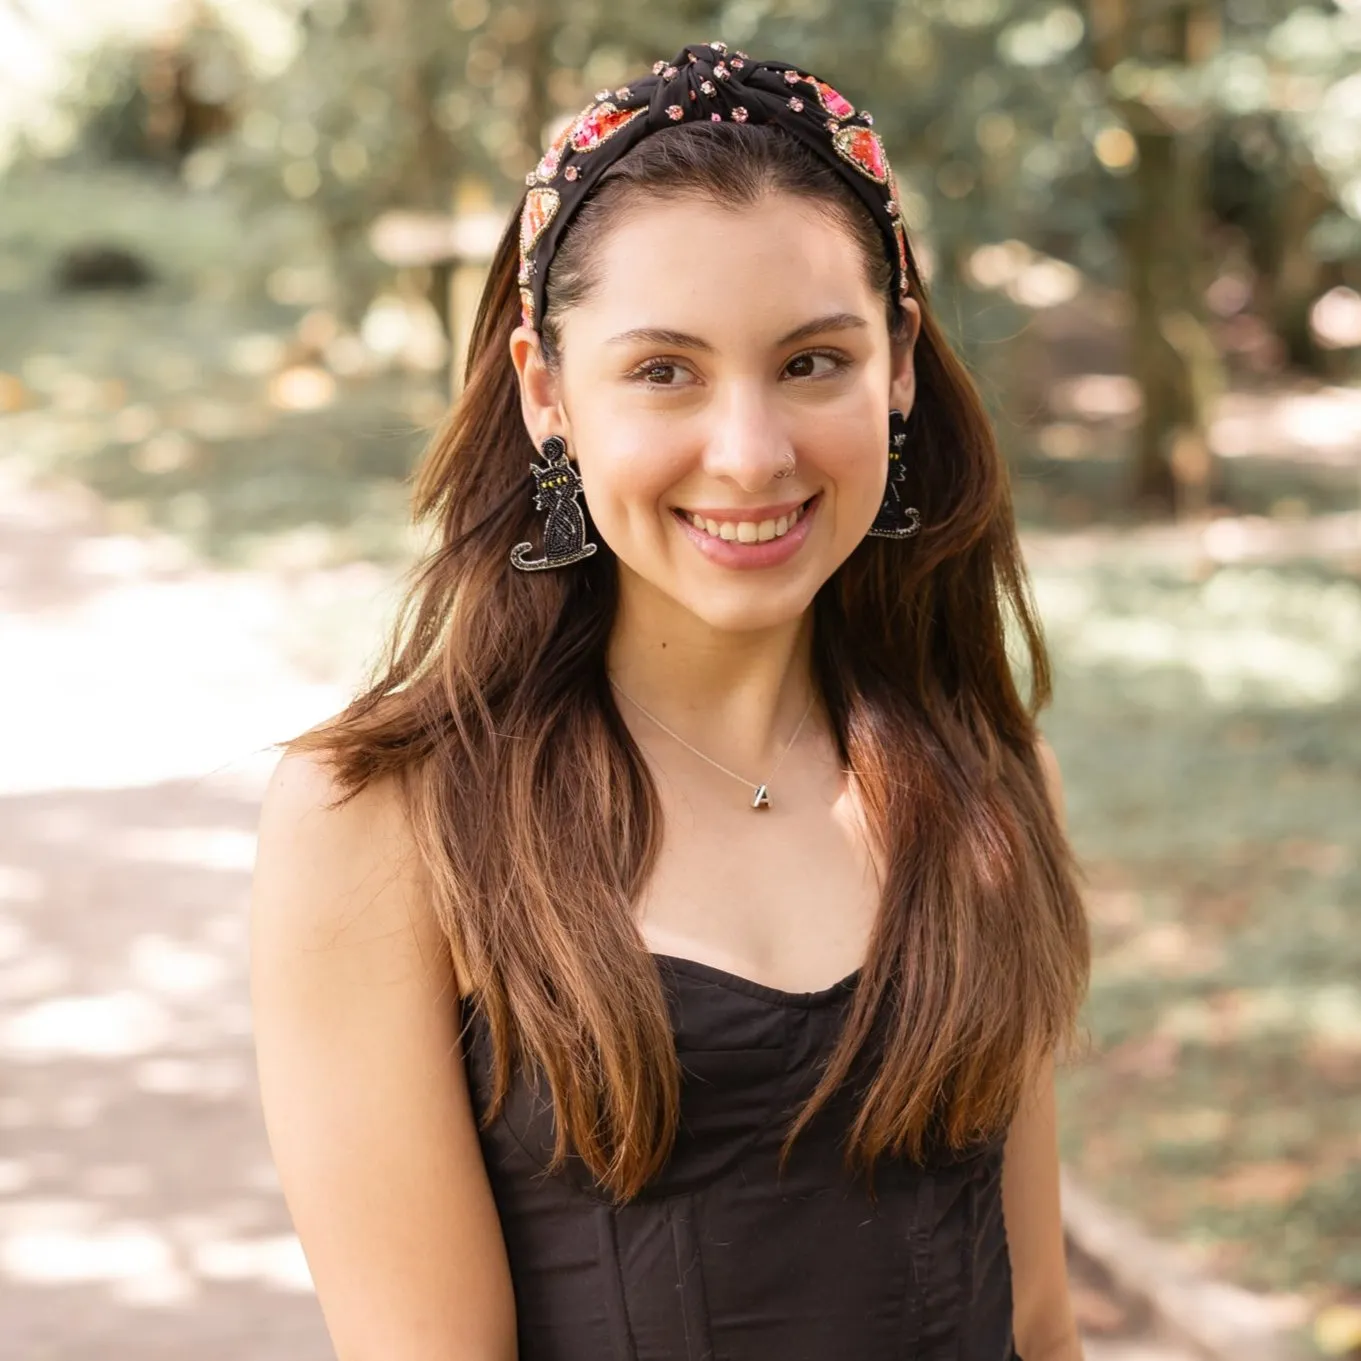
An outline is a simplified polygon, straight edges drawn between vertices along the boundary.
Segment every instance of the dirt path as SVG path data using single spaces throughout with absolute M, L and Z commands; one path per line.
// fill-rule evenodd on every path
M 0 886 L 0 1310 L 4 1361 L 145 1360 L 319 1361 L 332 1355 L 269 1157 L 255 1088 L 247 994 L 246 900 L 258 798 L 273 762 L 267 745 L 338 707 L 385 582 L 372 568 L 298 580 L 199 571 L 172 547 L 101 533 L 98 503 L 6 485 L 0 498 Z M 1176 1361 L 1181 1353 L 1154 1337 L 1139 1310 L 1117 1304 L 1088 1270 L 1077 1270 L 1075 1293 L 1093 1361 Z
M 94 507 L 8 487 L 0 505 L 0 813 L 0 1150 L 0 1356 L 19 1358 L 325 1358 L 330 1352 L 267 1152 L 255 1089 L 247 997 L 246 898 L 258 798 L 272 761 L 267 744 L 335 708 L 341 692 L 305 678 L 279 656 L 284 604 L 277 588 L 258 578 L 201 574 L 137 541 L 97 534 Z

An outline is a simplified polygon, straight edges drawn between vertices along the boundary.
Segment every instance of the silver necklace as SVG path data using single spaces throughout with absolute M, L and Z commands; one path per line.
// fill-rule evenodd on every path
M 770 805 L 768 786 L 797 739 L 812 710 L 815 697 L 811 698 L 797 727 L 777 760 L 766 781 L 758 784 L 733 771 L 707 755 L 671 729 L 652 713 L 630 696 L 611 678 L 610 683 L 620 694 L 661 730 L 706 762 L 754 791 L 751 807 L 755 809 L 768 809 Z

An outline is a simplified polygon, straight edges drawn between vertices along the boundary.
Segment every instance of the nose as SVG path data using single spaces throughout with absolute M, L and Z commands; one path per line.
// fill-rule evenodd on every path
M 734 385 L 720 402 L 714 403 L 712 410 L 713 422 L 705 446 L 704 469 L 711 477 L 727 480 L 748 493 L 767 490 L 778 472 L 789 466 L 792 444 L 774 407 L 765 397 L 756 383 Z

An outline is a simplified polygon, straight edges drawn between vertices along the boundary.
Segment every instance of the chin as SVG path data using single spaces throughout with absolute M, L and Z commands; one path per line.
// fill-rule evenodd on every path
M 795 560 L 763 568 L 741 570 L 692 559 L 693 547 L 685 543 L 678 554 L 664 543 L 661 552 L 620 553 L 619 547 L 629 548 L 625 542 L 614 549 L 621 570 L 632 583 L 624 588 L 653 620 L 672 612 L 686 616 L 715 631 L 730 634 L 756 633 L 790 627 L 806 614 L 817 593 L 845 558 L 838 543 L 828 544 L 821 535 L 805 543 Z
M 746 586 L 730 591 L 710 591 L 676 599 L 677 604 L 713 630 L 728 633 L 756 633 L 781 628 L 798 621 L 808 609 L 816 592 L 790 584 L 783 589 Z

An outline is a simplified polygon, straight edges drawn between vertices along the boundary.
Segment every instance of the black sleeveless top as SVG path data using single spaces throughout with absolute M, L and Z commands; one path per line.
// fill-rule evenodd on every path
M 841 1142 L 857 1100 L 846 1085 L 801 1132 L 777 1181 L 777 1155 L 792 1116 L 812 1092 L 860 973 L 821 991 L 791 994 L 692 960 L 656 954 L 683 1071 L 680 1131 L 669 1163 L 637 1199 L 615 1209 L 576 1156 L 557 1175 L 545 1176 L 555 1132 L 548 1094 L 516 1075 L 501 1116 L 479 1137 L 508 1253 L 517 1310 L 519 1361 L 1018 1361 L 1012 1342 L 1011 1274 L 1001 1203 L 1002 1138 L 967 1154 L 929 1155 L 923 1164 L 881 1158 L 873 1176 L 877 1202 L 843 1170 Z M 464 1047 L 472 1099 L 480 1120 L 491 1093 L 491 1045 L 485 1022 L 466 1002 Z

